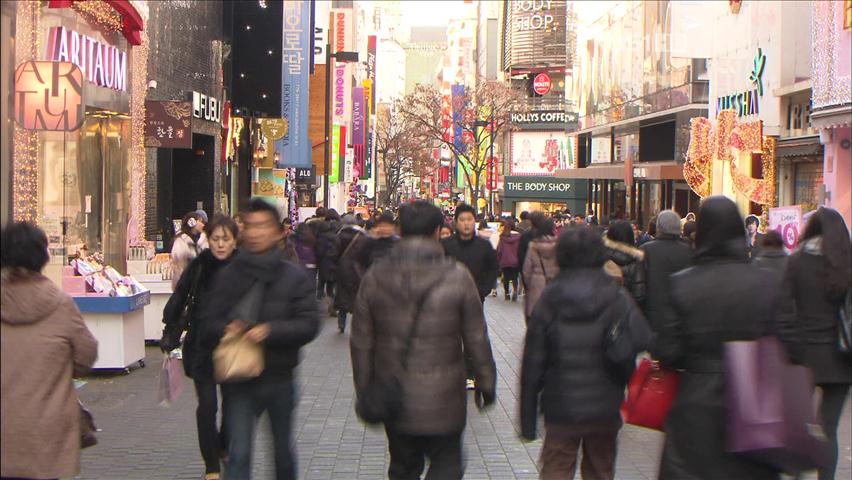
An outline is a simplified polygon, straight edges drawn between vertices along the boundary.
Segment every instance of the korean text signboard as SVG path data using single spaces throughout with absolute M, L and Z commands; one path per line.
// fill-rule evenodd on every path
M 15 71 L 14 113 L 16 122 L 24 129 L 39 130 L 72 131 L 79 129 L 84 119 L 83 88 L 83 74 L 79 67 L 69 62 L 27 61 L 19 64 Z
M 184 149 L 192 148 L 191 122 L 192 116 L 192 104 L 188 101 L 145 101 L 146 115 L 144 141 L 145 147 L 173 148 Z
M 309 168 L 312 164 L 310 152 L 310 141 L 308 137 L 308 89 L 310 70 L 311 27 L 310 23 L 311 9 L 311 2 L 292 0 L 284 0 L 283 6 L 282 63 L 282 76 L 281 105 L 282 117 L 288 121 L 288 132 L 281 140 L 276 142 L 276 149 L 280 154 L 280 166 L 296 168 Z
M 768 214 L 769 225 L 768 229 L 776 231 L 782 236 L 785 248 L 789 251 L 795 248 L 798 242 L 799 235 L 802 231 L 802 210 L 800 205 L 790 206 L 770 208 Z

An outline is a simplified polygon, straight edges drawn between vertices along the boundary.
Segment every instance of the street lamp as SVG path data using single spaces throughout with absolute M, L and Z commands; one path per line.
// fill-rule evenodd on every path
M 323 202 L 326 208 L 330 208 L 329 201 L 329 181 L 330 159 L 329 142 L 330 144 L 330 102 L 331 96 L 330 92 L 331 88 L 331 59 L 333 58 L 343 63 L 358 63 L 358 52 L 341 51 L 333 54 L 331 52 L 331 44 L 326 44 L 326 72 L 325 79 L 326 83 L 325 114 L 325 137 L 324 162 Z

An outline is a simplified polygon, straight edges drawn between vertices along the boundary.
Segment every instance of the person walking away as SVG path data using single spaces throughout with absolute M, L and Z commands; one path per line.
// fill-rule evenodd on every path
M 372 265 L 380 259 L 386 257 L 397 243 L 399 238 L 396 234 L 396 222 L 392 213 L 388 212 L 384 212 L 375 219 L 375 223 L 368 233 L 363 245 L 355 254 L 357 258 L 357 264 L 363 273 L 367 271 Z
M 294 263 L 299 263 L 298 255 L 295 248 L 294 232 L 292 228 L 292 221 L 286 217 L 282 223 L 282 228 L 283 234 L 282 239 L 279 243 L 278 247 L 280 248 L 285 259 Z
M 558 239 L 556 249 L 560 272 L 543 292 L 534 309 L 527 328 L 521 373 L 521 432 L 524 439 L 531 441 L 536 440 L 536 426 L 539 409 L 544 413 L 545 434 L 541 457 L 541 479 L 574 479 L 579 449 L 582 444 L 583 456 L 581 471 L 584 479 L 613 479 L 616 460 L 616 440 L 622 424 L 620 409 L 628 376 L 635 362 L 635 355 L 649 347 L 651 333 L 639 309 L 626 291 L 613 283 L 602 268 L 606 258 L 605 248 L 599 235 L 587 227 L 571 227 Z M 631 352 L 623 360 L 626 366 L 610 363 L 605 354 L 605 335 L 617 322 L 622 322 L 622 331 L 629 332 Z
M 665 366 L 682 370 L 676 397 L 665 424 L 665 439 L 659 474 L 660 480 L 707 479 L 778 479 L 780 474 L 771 467 L 726 451 L 727 407 L 724 343 L 734 341 L 751 341 L 774 332 L 774 315 L 779 283 L 772 273 L 749 263 L 744 225 L 736 204 L 722 195 L 704 198 L 699 209 L 696 236 L 697 248 L 692 267 L 674 274 L 671 279 L 671 293 L 653 355 Z
M 782 339 L 789 347 L 792 361 L 809 367 L 813 371 L 815 385 L 822 390 L 819 411 L 825 433 L 829 441 L 831 458 L 828 464 L 819 470 L 819 480 L 834 480 L 838 455 L 837 434 L 838 424 L 852 381 L 852 371 L 849 354 L 838 350 L 838 324 L 841 305 L 850 293 L 850 242 L 849 231 L 841 215 L 834 209 L 821 207 L 810 218 L 799 241 L 799 245 L 789 258 L 783 283 L 781 317 Z
M 519 264 L 518 253 L 521 235 L 514 230 L 514 223 L 510 218 L 503 221 L 503 229 L 499 237 L 499 242 L 497 248 L 497 252 L 498 264 L 502 272 L 505 300 L 510 300 L 509 286 L 511 282 L 513 288 L 511 298 L 512 301 L 517 301 L 518 295 L 518 286 Z
M 225 429 L 228 437 L 228 458 L 225 463 L 224 477 L 228 479 L 250 479 L 252 448 L 257 420 L 263 412 L 268 412 L 273 437 L 276 479 L 295 479 L 297 470 L 292 445 L 293 412 L 295 405 L 294 370 L 299 361 L 299 349 L 316 337 L 319 327 L 318 311 L 313 289 L 306 272 L 298 266 L 284 260 L 276 246 L 283 234 L 277 209 L 263 200 L 252 199 L 244 215 L 245 226 L 243 244 L 229 265 L 218 274 L 209 300 L 203 308 L 201 322 L 205 326 L 208 348 L 214 349 L 224 334 L 243 333 L 247 339 L 261 345 L 264 351 L 264 369 L 258 377 L 249 380 L 222 384 Z
M 641 234 L 639 238 L 634 244 L 639 247 L 655 239 L 657 235 L 657 216 L 652 216 L 649 221 L 645 232 Z
M 208 247 L 207 237 L 204 233 L 204 227 L 205 223 L 200 215 L 196 212 L 190 212 L 183 217 L 179 234 L 174 238 L 170 255 L 172 272 L 172 277 L 171 281 L 173 290 L 175 289 L 178 281 L 183 272 L 192 260 L 202 251 Z
M 614 223 L 607 229 L 605 242 L 608 258 L 619 267 L 624 287 L 630 292 L 637 304 L 643 305 L 645 297 L 645 283 L 644 252 L 635 247 L 632 227 L 628 221 L 621 220 Z
M 665 306 L 669 300 L 672 286 L 670 276 L 675 273 L 686 268 L 690 265 L 693 253 L 689 245 L 680 238 L 680 219 L 677 213 L 672 210 L 664 210 L 657 216 L 657 235 L 655 239 L 641 246 L 640 250 L 644 253 L 644 265 L 646 285 L 645 301 L 642 305 L 646 319 L 654 332 L 658 332 L 664 321 Z
M 335 275 L 336 281 L 336 286 L 334 294 L 334 307 L 337 311 L 338 317 L 338 329 L 341 334 L 345 331 L 348 313 L 352 311 L 355 296 L 360 284 L 360 278 L 363 273 L 356 262 L 357 252 L 366 237 L 366 233 L 358 224 L 353 214 L 344 218 L 344 224 L 334 241 L 330 255 L 336 259 Z
M 297 257 L 300 265 L 306 269 L 313 285 L 317 284 L 317 264 L 315 250 L 316 240 L 314 236 L 313 230 L 307 222 L 302 222 L 296 227 L 296 231 L 294 235 L 295 239 L 294 243 Z
M 532 231 L 534 235 L 530 243 L 529 250 L 523 265 L 523 280 L 526 284 L 525 311 L 525 319 L 527 323 L 535 305 L 548 283 L 559 273 L 559 266 L 556 259 L 556 238 L 554 234 L 554 224 L 551 220 L 536 212 L 532 217 Z
M 2 229 L 2 254 L 0 260 L 0 369 L 0 475 L 4 478 L 71 478 L 80 474 L 80 451 L 81 439 L 80 408 L 72 377 L 85 375 L 97 358 L 97 342 L 86 326 L 75 302 L 49 279 L 40 273 L 48 261 L 48 241 L 44 232 L 31 223 L 15 222 Z
M 762 236 L 760 246 L 760 253 L 753 259 L 754 263 L 763 268 L 767 268 L 775 272 L 779 278 L 783 278 L 787 267 L 788 255 L 784 247 L 783 239 L 780 233 L 773 230 L 771 230 Z
M 318 298 L 325 296 L 329 297 L 328 312 L 329 316 L 335 316 L 336 314 L 333 304 L 336 261 L 332 254 L 332 247 L 337 234 L 341 227 L 339 215 L 335 209 L 328 209 L 326 213 L 325 221 L 318 228 L 319 232 L 316 237 L 316 247 L 315 251 L 318 264 L 318 275 L 319 281 L 318 294 Z
M 217 414 L 219 399 L 213 375 L 212 349 L 202 342 L 205 325 L 200 314 L 202 306 L 210 299 L 215 279 L 222 268 L 229 264 L 235 251 L 238 228 L 234 220 L 226 216 L 217 215 L 205 226 L 210 248 L 203 251 L 194 259 L 183 273 L 163 312 L 164 327 L 160 345 L 163 352 L 169 352 L 182 346 L 182 354 L 184 370 L 187 376 L 193 379 L 197 397 L 196 419 L 199 448 L 205 464 L 205 479 L 212 480 L 220 478 L 220 459 L 226 451 L 226 430 L 217 428 Z M 181 346 L 181 336 L 185 331 L 186 336 Z M 188 311 L 188 318 L 184 318 L 183 312 Z
M 691 249 L 695 250 L 695 241 L 696 223 L 694 220 L 690 220 L 683 225 L 682 238 L 690 247 Z
M 745 222 L 747 233 L 749 252 L 750 258 L 756 258 L 760 253 L 760 245 L 763 234 L 759 233 L 760 221 L 759 217 L 753 214 L 746 217 Z
M 356 299 L 350 342 L 354 383 L 357 398 L 356 411 L 361 415 L 365 393 L 373 381 L 384 384 L 394 378 L 399 379 L 401 390 L 399 415 L 384 424 L 390 453 L 388 476 L 391 480 L 420 478 L 427 457 L 430 465 L 426 480 L 450 480 L 463 478 L 462 435 L 466 422 L 466 405 L 464 353 L 470 355 L 476 380 L 475 400 L 479 408 L 487 407 L 495 401 L 496 370 L 477 286 L 469 271 L 459 263 L 446 258 L 438 240 L 442 218 L 438 208 L 425 201 L 417 201 L 402 206 L 399 217 L 402 239 L 389 256 L 376 262 L 365 274 Z
M 520 215 L 520 221 L 517 225 L 518 230 L 523 233 L 531 228 L 530 213 L 526 211 L 522 211 Z

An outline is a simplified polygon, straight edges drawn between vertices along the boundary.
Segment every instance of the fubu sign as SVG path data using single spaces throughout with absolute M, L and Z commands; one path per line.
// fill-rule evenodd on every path
M 48 39 L 48 56 L 50 60 L 60 62 L 70 62 L 78 66 L 87 80 L 95 85 L 120 91 L 127 91 L 127 53 L 119 50 L 113 46 L 104 44 L 93 38 L 75 31 L 69 30 L 62 26 L 50 27 Z

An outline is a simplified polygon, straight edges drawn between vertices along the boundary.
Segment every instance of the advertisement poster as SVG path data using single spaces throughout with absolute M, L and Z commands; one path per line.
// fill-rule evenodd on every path
M 311 3 L 294 0 L 284 0 L 283 5 L 282 63 L 281 104 L 282 117 L 288 121 L 288 130 L 284 137 L 274 144 L 280 155 L 280 166 L 297 168 L 295 167 L 307 168 L 311 166 L 311 147 L 308 135 L 308 88 L 310 71 L 311 25 Z
M 510 175 L 542 176 L 554 174 L 556 170 L 569 168 L 572 156 L 569 151 L 568 137 L 563 132 L 513 132 L 511 136 L 511 150 L 512 156 L 510 164 Z
M 278 205 L 278 197 L 284 195 L 283 184 L 281 186 L 281 190 L 278 192 L 275 175 L 272 168 L 260 168 L 258 171 L 258 181 L 253 196 L 258 197 L 274 205 Z
M 785 248 L 789 251 L 793 250 L 797 245 L 799 236 L 803 229 L 802 207 L 799 204 L 794 206 L 790 206 L 770 208 L 768 214 L 769 225 L 767 230 L 773 230 L 781 234 Z

